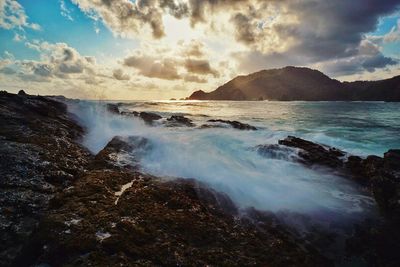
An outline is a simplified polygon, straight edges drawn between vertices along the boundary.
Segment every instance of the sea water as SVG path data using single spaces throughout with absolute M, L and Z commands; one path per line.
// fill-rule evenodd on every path
M 257 145 L 273 144 L 290 135 L 339 148 L 351 154 L 366 156 L 372 154 L 380 156 L 390 148 L 400 148 L 400 103 L 368 102 L 299 102 L 245 101 L 241 102 L 225 101 L 129 101 L 119 102 L 119 110 L 128 112 L 137 111 L 155 112 L 164 118 L 152 126 L 146 125 L 142 120 L 133 116 L 123 116 L 109 113 L 105 107 L 108 102 L 88 101 L 69 103 L 69 110 L 88 130 L 83 142 L 93 153 L 98 153 L 115 135 L 147 137 L 152 147 L 142 155 L 140 162 L 142 171 L 162 177 L 173 177 L 193 178 L 229 195 L 240 208 L 254 207 L 260 210 L 276 212 L 295 212 L 329 220 L 333 218 L 358 218 L 374 209 L 375 204 L 371 197 L 350 181 L 325 168 L 309 168 L 287 158 L 269 158 L 257 152 Z M 242 131 L 230 128 L 166 127 L 163 121 L 171 115 L 182 115 L 192 120 L 199 127 L 210 119 L 236 120 L 257 127 L 258 131 Z

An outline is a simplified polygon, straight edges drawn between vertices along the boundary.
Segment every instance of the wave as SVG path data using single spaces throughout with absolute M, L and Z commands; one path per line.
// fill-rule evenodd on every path
M 205 183 L 217 190 L 228 194 L 237 205 L 244 209 L 250 207 L 262 210 L 276 212 L 295 212 L 317 217 L 328 217 L 340 220 L 344 218 L 357 218 L 363 214 L 371 211 L 374 205 L 372 200 L 359 191 L 355 185 L 325 169 L 310 169 L 286 157 L 278 158 L 261 155 L 254 149 L 257 145 L 268 144 L 276 144 L 279 139 L 286 137 L 289 132 L 264 129 L 259 131 L 239 131 L 231 129 L 203 129 L 163 127 L 152 127 L 145 125 L 140 119 L 112 114 L 105 109 L 104 105 L 82 101 L 69 104 L 69 111 L 74 114 L 87 129 L 87 133 L 82 142 L 94 153 L 98 153 L 115 135 L 126 136 L 134 135 L 146 137 L 151 144 L 152 149 L 146 152 L 140 162 L 143 171 L 160 177 L 167 176 L 172 177 L 193 178 Z M 321 136 L 316 135 L 314 139 L 325 141 Z

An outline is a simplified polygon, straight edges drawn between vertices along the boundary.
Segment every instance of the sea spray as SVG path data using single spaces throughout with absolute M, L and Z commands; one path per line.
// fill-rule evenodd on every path
M 97 153 L 115 136 L 142 136 L 147 138 L 151 144 L 152 149 L 142 156 L 140 164 L 144 172 L 163 177 L 172 177 L 193 178 L 207 184 L 218 191 L 228 194 L 237 205 L 241 208 L 253 207 L 260 210 L 276 212 L 294 212 L 308 215 L 316 218 L 340 220 L 344 218 L 356 218 L 373 208 L 374 202 L 359 191 L 354 184 L 323 169 L 309 169 L 294 161 L 266 157 L 257 153 L 256 146 L 262 144 L 275 144 L 277 140 L 286 136 L 288 132 L 278 130 L 272 131 L 264 128 L 258 131 L 240 131 L 232 129 L 205 129 L 182 127 L 165 127 L 159 126 L 153 127 L 145 125 L 143 121 L 133 116 L 125 116 L 109 113 L 106 109 L 104 103 L 87 102 L 82 101 L 77 103 L 69 103 L 69 109 L 88 130 L 83 142 L 93 153 Z M 200 116 L 199 120 L 208 119 Z

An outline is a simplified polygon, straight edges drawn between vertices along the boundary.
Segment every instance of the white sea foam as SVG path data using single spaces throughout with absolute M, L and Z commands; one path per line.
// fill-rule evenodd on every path
M 116 135 L 131 135 L 147 137 L 150 141 L 152 149 L 145 154 L 140 161 L 144 171 L 155 175 L 190 178 L 194 178 L 211 186 L 217 190 L 227 193 L 240 208 L 253 207 L 258 209 L 272 211 L 289 211 L 313 215 L 322 213 L 347 216 L 356 216 L 365 212 L 374 205 L 372 200 L 359 192 L 352 183 L 325 170 L 318 170 L 307 168 L 298 163 L 281 159 L 266 158 L 256 152 L 254 147 L 261 144 L 272 144 L 294 132 L 281 127 L 266 125 L 262 125 L 259 119 L 251 122 L 262 129 L 258 131 L 240 131 L 232 129 L 203 129 L 180 127 L 148 127 L 140 119 L 112 114 L 107 112 L 103 104 L 81 102 L 70 104 L 69 110 L 78 117 L 79 121 L 86 126 L 88 131 L 83 142 L 92 151 L 96 153 L 100 150 Z M 208 118 L 202 116 L 193 117 L 197 123 Z M 317 132 L 315 137 L 321 140 L 321 133 Z M 169 110 L 160 110 L 165 115 Z M 329 141 L 338 142 L 335 138 Z M 308 137 L 313 134 L 308 132 Z

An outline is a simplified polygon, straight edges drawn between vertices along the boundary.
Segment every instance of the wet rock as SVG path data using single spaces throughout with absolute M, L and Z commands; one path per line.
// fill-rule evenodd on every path
M 30 236 L 37 226 L 40 218 L 48 209 L 49 202 L 59 190 L 68 186 L 74 181 L 79 174 L 84 172 L 91 157 L 88 151 L 74 141 L 80 138 L 84 130 L 69 118 L 64 104 L 47 98 L 35 96 L 10 94 L 5 92 L 0 95 L 0 217 L 0 266 L 9 266 L 16 256 L 20 254 Z
M 199 129 L 203 129 L 218 128 L 226 128 L 225 126 L 218 124 L 203 124 L 199 127 Z
M 162 117 L 159 115 L 154 113 L 146 112 L 140 112 L 139 115 L 139 117 L 143 119 L 147 124 L 153 124 L 153 121 L 160 120 Z
M 190 119 L 180 115 L 172 115 L 171 117 L 167 119 L 167 126 L 171 127 L 178 126 L 182 126 L 193 127 L 194 125 L 193 123 Z
M 210 119 L 212 120 L 208 120 L 208 122 L 219 123 L 227 124 L 236 129 L 243 130 L 257 130 L 257 128 L 248 124 L 242 123 L 238 121 L 234 121 L 218 119 Z
M 390 169 L 397 171 L 400 171 L 400 149 L 391 149 L 385 153 L 384 154 L 384 162 L 385 168 Z
M 116 168 L 137 168 L 140 156 L 147 151 L 151 149 L 151 146 L 148 139 L 142 137 L 136 136 L 130 136 L 126 137 L 116 136 L 96 155 L 91 165 L 91 169 Z
M 108 111 L 114 114 L 120 114 L 119 108 L 117 104 L 113 104 L 109 103 L 106 106 Z
M 268 158 L 293 161 L 298 161 L 300 160 L 297 154 L 298 151 L 296 149 L 277 144 L 270 144 L 266 145 L 260 145 L 255 148 L 258 153 L 262 156 Z
M 162 119 L 162 116 L 159 115 L 155 113 L 147 112 L 141 112 L 134 111 L 130 112 L 122 112 L 121 114 L 123 115 L 139 117 L 147 124 L 149 125 L 153 125 L 154 121 L 156 121 Z
M 305 164 L 318 164 L 334 168 L 342 167 L 343 163 L 342 157 L 346 156 L 344 152 L 335 148 L 318 144 L 299 138 L 293 136 L 289 136 L 283 140 L 279 140 L 278 144 L 290 147 L 302 149 L 298 153 L 299 157 L 302 158 Z
M 62 192 L 59 196 L 58 205 L 43 218 L 35 235 L 31 240 L 30 246 L 26 246 L 25 255 L 32 255 L 31 258 L 25 256 L 18 259 L 19 265 L 29 265 L 35 262 L 45 262 L 52 266 L 91 266 L 95 265 L 114 266 L 126 264 L 172 266 L 210 265 L 221 266 L 331 266 L 330 262 L 311 249 L 301 246 L 298 241 L 280 227 L 268 221 L 261 225 L 256 225 L 246 219 L 240 219 L 229 212 L 232 202 L 225 196 L 191 180 L 180 180 L 164 182 L 156 178 L 136 172 L 97 170 L 88 173 L 76 182 L 74 188 Z M 123 184 L 132 183 L 119 198 L 117 204 L 115 192 L 119 191 Z
M 357 156 L 349 156 L 346 161 L 345 152 L 331 147 L 314 143 L 297 137 L 290 136 L 285 139 L 279 141 L 279 144 L 300 149 L 298 153 L 302 163 L 309 165 L 317 164 L 329 167 L 335 171 L 355 181 L 368 188 L 373 195 L 382 213 L 392 220 L 400 220 L 400 189 L 399 150 L 395 149 L 390 150 L 384 154 L 384 158 L 373 155 L 368 156 L 364 159 Z

